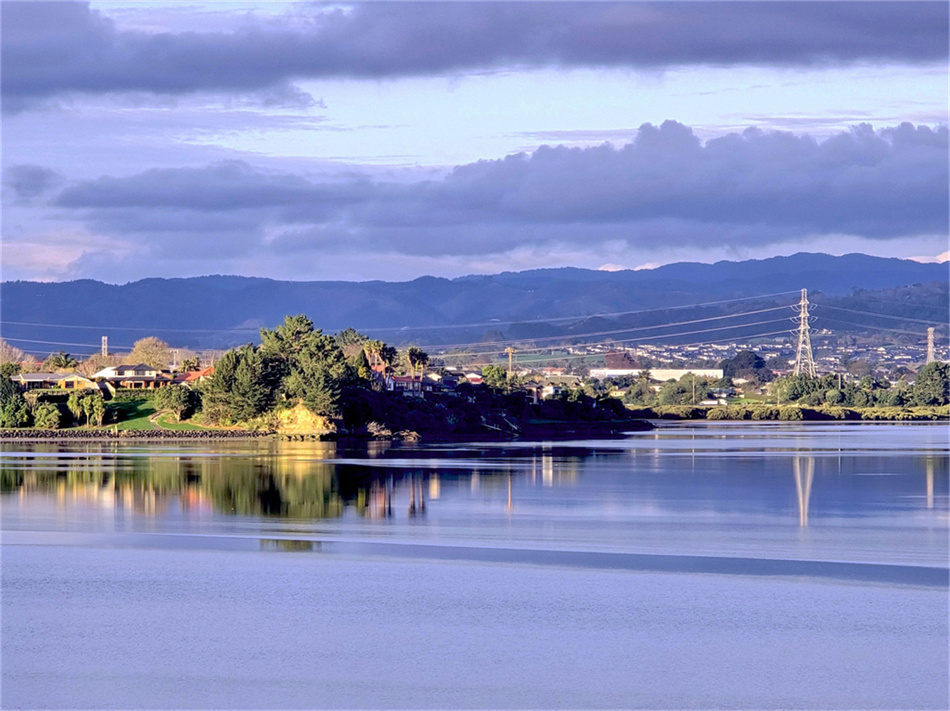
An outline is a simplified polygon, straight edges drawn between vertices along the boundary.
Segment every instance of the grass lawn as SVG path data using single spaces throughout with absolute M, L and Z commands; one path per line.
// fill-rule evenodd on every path
M 153 402 L 149 399 L 112 402 L 107 404 L 111 426 L 116 427 L 120 430 L 151 430 L 159 428 L 150 419 L 156 412 Z
M 193 424 L 189 422 L 177 422 L 172 414 L 165 413 L 156 418 L 158 426 L 162 429 L 177 431 L 183 431 L 196 430 L 203 431 L 211 429 Z

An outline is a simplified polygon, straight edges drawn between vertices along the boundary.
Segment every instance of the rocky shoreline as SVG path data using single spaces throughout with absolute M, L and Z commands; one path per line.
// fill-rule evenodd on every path
M 126 441 L 130 440 L 145 441 L 231 439 L 250 439 L 273 436 L 272 432 L 268 433 L 237 430 L 121 430 L 107 429 L 97 430 L 75 429 L 0 429 L 0 441 L 47 441 L 51 440 L 88 441 Z

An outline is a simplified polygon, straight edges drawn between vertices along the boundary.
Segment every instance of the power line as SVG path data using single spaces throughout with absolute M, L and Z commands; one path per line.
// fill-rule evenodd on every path
M 880 303 L 904 306 L 908 306 L 919 309 L 923 308 L 941 310 L 945 307 L 940 305 L 930 304 L 917 304 L 907 301 L 889 300 L 877 298 L 865 295 L 858 296 L 844 297 L 842 298 L 860 298 L 861 300 L 872 301 Z
M 498 342 L 505 344 L 517 344 L 534 343 L 542 341 L 552 341 L 569 339 L 573 338 L 577 339 L 649 330 L 654 330 L 719 320 L 736 318 L 770 312 L 786 310 L 788 306 L 780 306 L 733 314 L 677 322 L 644 326 L 638 326 L 606 331 L 524 338 L 513 338 L 505 339 Z M 426 345 L 421 347 L 435 350 L 439 349 L 462 348 L 477 345 L 482 342 L 468 342 L 459 344 L 436 344 Z M 738 329 L 743 324 L 735 324 Z
M 610 344 L 633 342 L 642 343 L 646 341 L 657 340 L 719 331 L 731 329 L 735 330 L 755 326 L 781 322 L 786 319 L 772 319 L 770 320 L 741 324 L 721 326 L 716 328 L 688 331 L 671 334 L 665 334 L 626 339 L 619 339 Z M 505 352 L 503 346 L 496 349 L 473 352 L 451 353 L 437 353 L 438 357 L 470 357 L 501 354 Z M 743 335 L 706 342 L 717 342 L 758 337 L 754 336 Z M 540 348 L 529 348 L 521 351 L 521 353 L 538 353 L 550 349 Z M 601 346 L 606 347 L 609 343 L 604 342 L 582 344 L 587 347 Z M 787 329 L 773 333 L 790 333 Z
M 85 343 L 55 342 L 40 340 L 9 337 L 4 336 L 3 340 L 8 341 L 14 341 L 18 342 L 57 346 L 71 346 L 83 348 L 94 348 L 98 350 L 99 346 L 95 344 Z M 130 349 L 134 347 L 132 346 L 119 345 L 121 346 L 113 346 L 120 349 L 128 348 Z
M 131 327 L 99 326 L 43 323 L 7 321 L 0 321 L 0 325 L 9 325 L 54 328 L 85 329 L 93 330 L 151 332 L 166 333 L 170 332 L 175 333 L 239 333 L 251 331 L 258 331 L 260 327 L 252 327 L 221 329 L 185 329 L 154 327 Z
M 708 339 L 677 345 L 684 348 L 703 345 L 756 339 L 779 335 L 789 335 L 790 332 L 786 329 L 778 331 L 773 331 L 748 335 L 745 335 L 738 339 L 731 337 L 719 339 Z M 591 353 L 589 354 L 571 354 L 564 357 L 573 360 L 583 360 L 603 357 L 603 353 Z M 504 351 L 494 351 L 489 353 L 475 354 L 470 355 L 490 355 L 503 352 Z M 472 362 L 472 367 L 482 365 L 481 361 Z M 446 354 L 441 357 L 455 357 L 457 354 Z
M 850 321 L 823 316 L 822 321 L 829 321 L 833 323 L 839 323 L 861 328 L 869 329 L 875 331 L 883 331 L 919 337 L 924 337 L 923 333 L 892 328 L 873 326 L 868 326 L 865 324 L 858 324 Z
M 486 322 L 457 324 L 378 327 L 356 326 L 354 330 L 380 332 L 415 330 L 434 330 L 496 326 L 502 323 L 513 324 L 550 323 L 643 314 L 678 310 L 753 300 L 758 300 L 781 296 L 797 292 L 781 292 L 772 294 L 767 294 L 650 309 L 608 313 L 601 313 L 525 320 L 512 318 L 498 319 Z M 107 325 L 93 325 L 57 324 L 0 320 L 0 326 L 7 325 L 60 328 L 67 328 L 118 331 L 190 333 L 240 333 L 259 330 L 259 327 L 240 327 L 221 329 L 185 329 L 148 326 L 138 327 L 119 327 Z
M 851 313 L 872 316 L 878 318 L 888 318 L 908 322 L 920 323 L 929 325 L 933 325 L 936 321 L 932 320 L 925 320 L 888 314 L 869 312 L 832 306 L 826 304 L 822 304 L 822 309 L 829 309 Z M 937 322 L 940 326 L 945 324 Z
M 500 347 L 513 343 L 521 344 L 563 340 L 573 338 L 591 338 L 600 336 L 647 331 L 663 330 L 681 326 L 740 318 L 747 316 L 784 310 L 787 306 L 780 306 L 727 315 L 693 319 L 686 321 L 627 328 L 615 330 L 572 335 L 571 334 L 523 339 L 510 339 L 500 342 Z M 724 325 L 716 328 L 682 333 L 669 333 L 625 339 L 616 339 L 614 343 L 672 338 L 693 333 L 710 332 L 732 328 L 741 328 L 777 321 L 773 319 L 768 321 Z M 12 342 L 64 347 L 95 348 L 95 343 L 62 342 L 12 337 L 4 339 Z M 453 348 L 463 348 L 481 345 L 480 343 L 469 342 L 461 344 L 439 345 L 424 346 L 429 350 L 442 351 Z M 130 349 L 134 347 L 123 344 L 113 346 L 119 349 Z M 493 353 L 501 351 L 490 351 L 483 354 Z

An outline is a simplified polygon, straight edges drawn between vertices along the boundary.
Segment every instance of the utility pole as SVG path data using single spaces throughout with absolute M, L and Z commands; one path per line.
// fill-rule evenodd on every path
M 926 363 L 931 363 L 935 361 L 934 327 L 928 327 L 927 332 L 927 348 Z
M 507 378 L 509 382 L 512 378 L 513 370 L 513 356 L 516 351 L 513 347 L 506 347 L 505 352 L 508 356 L 509 363 L 508 364 L 508 369 Z
M 809 323 L 810 318 L 808 310 L 809 304 L 807 297 L 807 289 L 801 289 L 801 299 L 798 305 L 799 313 L 796 319 L 798 323 L 798 342 L 797 353 L 794 368 L 794 376 L 805 374 L 816 378 L 816 371 L 811 347 Z

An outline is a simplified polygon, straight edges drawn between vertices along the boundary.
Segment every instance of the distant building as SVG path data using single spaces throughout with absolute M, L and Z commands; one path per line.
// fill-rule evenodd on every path
M 690 372 L 698 377 L 704 377 L 716 379 L 721 379 L 723 375 L 723 369 L 648 369 L 652 379 L 657 381 L 678 380 Z M 643 369 L 591 369 L 590 377 L 601 380 L 607 378 L 637 376 Z

